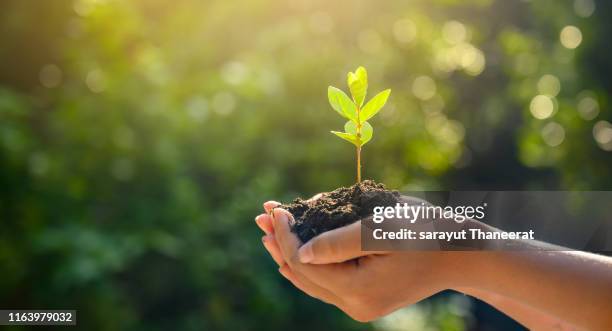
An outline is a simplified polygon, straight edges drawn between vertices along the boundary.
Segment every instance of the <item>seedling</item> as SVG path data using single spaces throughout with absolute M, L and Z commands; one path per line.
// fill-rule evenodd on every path
M 361 150 L 364 145 L 372 139 L 373 133 L 373 128 L 367 121 L 379 112 L 385 104 L 392 90 L 388 89 L 380 92 L 363 106 L 368 88 L 367 73 L 364 67 L 358 67 L 355 72 L 348 72 L 347 81 L 352 98 L 350 98 L 341 90 L 332 86 L 328 86 L 328 95 L 329 101 L 333 109 L 348 120 L 344 126 L 344 132 L 332 131 L 330 132 L 356 146 L 357 183 L 361 183 Z

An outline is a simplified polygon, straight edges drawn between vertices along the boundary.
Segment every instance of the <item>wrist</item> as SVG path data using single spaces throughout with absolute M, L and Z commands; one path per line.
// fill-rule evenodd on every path
M 448 289 L 457 290 L 460 288 L 474 287 L 474 276 L 478 267 L 478 256 L 480 252 L 468 251 L 446 251 L 440 252 L 442 257 L 440 260 L 441 262 L 439 269 L 442 275 L 441 282 L 444 290 Z
M 446 276 L 443 281 L 447 289 L 451 289 L 460 291 L 466 288 L 479 289 L 483 279 L 489 271 L 495 261 L 496 257 L 498 253 L 489 251 L 490 247 L 475 245 L 476 246 L 469 246 L 462 248 L 455 247 L 443 252 L 442 264 L 441 268 Z M 468 220 L 462 224 L 462 229 L 467 230 L 472 229 L 491 230 L 486 224 L 475 220 Z

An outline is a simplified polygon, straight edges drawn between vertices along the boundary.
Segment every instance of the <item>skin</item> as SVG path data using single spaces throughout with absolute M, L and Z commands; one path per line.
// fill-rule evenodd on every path
M 255 221 L 266 234 L 263 239 L 264 246 L 278 264 L 280 273 L 302 291 L 316 298 L 334 305 L 358 321 L 369 321 L 383 316 L 397 309 L 417 302 L 443 290 L 451 289 L 473 296 L 491 304 L 527 327 L 536 330 L 612 330 L 611 300 L 612 296 L 612 259 L 594 254 L 570 251 L 488 252 L 433 251 L 361 252 L 360 224 L 356 223 L 319 235 L 303 245 L 289 229 L 290 213 L 277 207 L 278 203 L 272 201 L 264 204 L 266 213 L 258 216 Z

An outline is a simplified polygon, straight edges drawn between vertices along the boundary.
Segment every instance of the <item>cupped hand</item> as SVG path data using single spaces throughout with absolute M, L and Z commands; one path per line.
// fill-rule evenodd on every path
M 360 244 L 361 224 L 357 223 L 320 234 L 303 245 L 289 229 L 290 213 L 279 208 L 277 202 L 267 202 L 264 206 L 267 213 L 256 217 L 257 223 L 266 234 L 263 239 L 265 247 L 280 267 L 281 274 L 307 294 L 336 306 L 358 321 L 369 321 L 385 315 L 396 309 L 416 302 L 442 290 L 452 288 L 477 297 L 488 302 L 531 329 L 576 329 L 609 330 L 612 324 L 608 313 L 612 262 L 610 258 L 582 252 L 562 251 L 518 253 L 512 252 L 411 251 L 375 252 L 362 252 Z M 575 302 L 590 302 L 589 309 L 575 309 Z M 541 245 L 541 250 L 545 250 L 544 245 L 533 241 L 530 245 Z
M 280 273 L 302 291 L 314 297 L 336 306 L 358 321 L 369 321 L 385 315 L 397 309 L 417 302 L 449 287 L 451 273 L 444 270 L 456 264 L 449 257 L 448 252 L 362 252 L 360 238 L 360 222 L 321 234 L 303 245 L 290 230 L 289 223 L 292 215 L 284 209 L 277 208 L 278 203 L 271 201 L 264 204 L 265 213 L 258 216 L 255 221 L 266 234 L 262 239 L 265 247 L 279 266 Z

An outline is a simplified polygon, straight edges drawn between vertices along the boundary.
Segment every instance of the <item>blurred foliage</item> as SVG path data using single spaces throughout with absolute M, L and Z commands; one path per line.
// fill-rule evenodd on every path
M 80 328 L 88 330 L 296 330 L 321 329 L 344 330 L 388 329 L 390 323 L 358 324 L 334 309 L 300 294 L 281 278 L 261 246 L 253 219 L 266 199 L 286 200 L 350 184 L 354 178 L 353 149 L 327 133 L 342 123 L 327 105 L 326 85 L 344 86 L 345 73 L 362 64 L 369 69 L 371 86 L 391 87 L 394 91 L 384 112 L 372 122 L 378 132 L 363 156 L 364 175 L 398 189 L 526 189 L 609 189 L 612 185 L 612 131 L 609 92 L 612 87 L 610 2 L 587 0 L 508 1 L 504 0 L 316 1 L 79 0 L 30 1 L 4 0 L 0 5 L 0 233 L 0 307 L 78 308 Z M 436 308 L 417 307 L 389 318 L 413 317 L 404 325 L 425 329 L 460 330 L 479 326 L 465 309 L 467 302 L 443 296 L 432 301 Z

